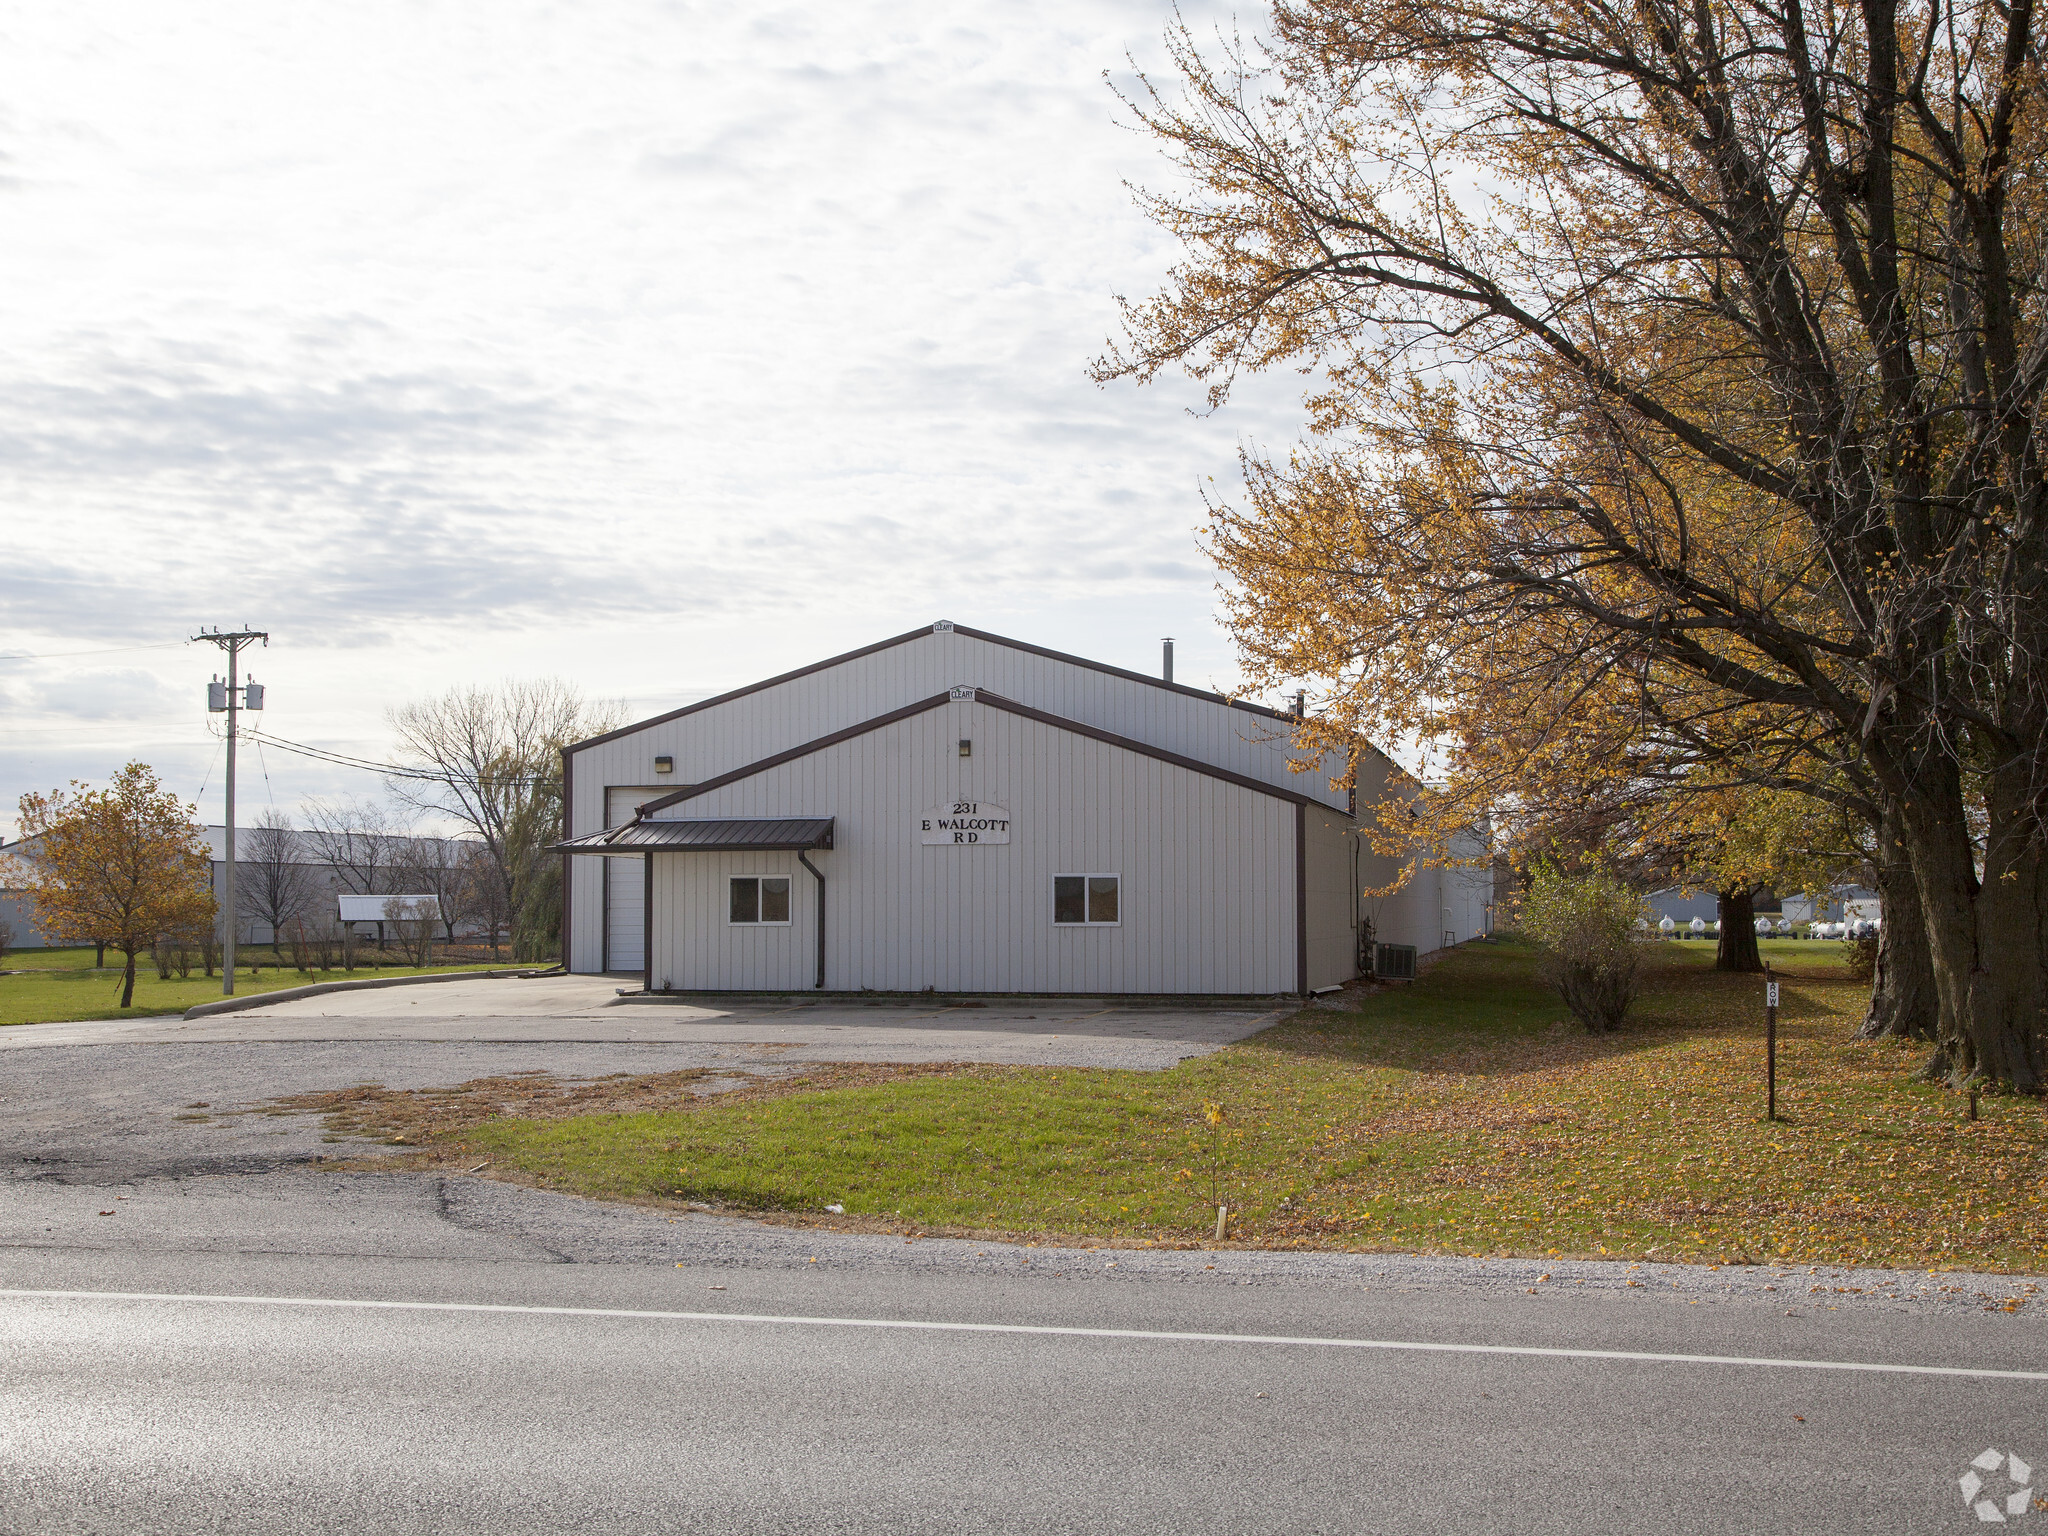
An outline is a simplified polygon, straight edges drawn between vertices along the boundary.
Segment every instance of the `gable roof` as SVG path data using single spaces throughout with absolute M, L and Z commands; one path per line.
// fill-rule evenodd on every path
M 1292 725 L 1295 716 L 1209 690 L 1200 689 L 965 626 L 941 621 L 703 700 L 568 745 L 563 752 L 572 753 L 760 692 L 937 633 L 952 633 L 1045 658 Z
M 979 703 L 1287 802 L 1326 811 L 1336 810 L 1326 802 L 1124 736 L 1028 706 L 978 688 L 966 697 L 965 690 L 938 694 L 716 776 L 700 784 L 689 785 L 635 807 L 635 822 L 657 811 L 953 702 Z

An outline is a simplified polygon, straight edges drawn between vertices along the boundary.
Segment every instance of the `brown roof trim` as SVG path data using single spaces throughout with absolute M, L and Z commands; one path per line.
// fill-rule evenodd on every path
M 1346 814 L 1342 810 L 1314 797 L 1271 784 L 1127 737 L 1028 706 L 984 690 L 977 690 L 976 701 L 1126 750 L 1301 806 L 1313 805 L 1340 815 Z
M 707 699 L 570 744 L 564 752 L 574 752 L 626 736 L 650 727 L 722 704 L 825 670 L 933 633 L 931 625 L 922 627 Z
M 955 623 L 950 632 L 1219 705 L 1290 725 L 1296 720 L 1291 714 L 1209 690 L 1204 690 Z M 569 745 L 564 752 L 575 752 L 753 694 L 938 632 L 930 624 L 895 636 Z M 1365 745 L 1392 764 L 1390 756 L 1369 741 Z
M 1302 807 L 1310 806 L 1339 816 L 1347 813 L 1317 798 L 1267 783 L 1129 738 L 1009 700 L 986 690 L 977 690 L 973 701 L 1051 726 Z M 937 695 L 839 731 L 641 805 L 635 818 L 683 801 L 954 701 L 950 693 Z
M 1234 699 L 1217 691 L 1198 688 L 1030 643 L 956 624 L 953 632 L 990 643 L 1151 686 L 1214 704 L 1220 704 L 1284 723 L 1293 724 L 1295 716 L 1244 700 Z
M 643 803 L 636 808 L 635 820 L 645 819 L 649 813 L 689 799 L 888 725 L 925 712 L 949 702 L 950 694 L 942 693 L 798 746 L 696 784 L 686 786 L 668 795 Z

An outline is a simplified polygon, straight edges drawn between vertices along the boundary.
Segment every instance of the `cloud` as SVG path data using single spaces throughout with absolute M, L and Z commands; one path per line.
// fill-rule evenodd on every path
M 0 649 L 38 651 L 176 639 L 207 623 L 251 622 L 272 631 L 277 701 L 310 736 L 376 745 L 388 703 L 458 681 L 555 670 L 599 693 L 713 692 L 975 604 L 1065 648 L 1121 656 L 1172 631 L 1189 675 L 1228 673 L 1209 569 L 1195 542 L 1204 476 L 1231 484 L 1240 441 L 1286 442 L 1300 380 L 1259 381 L 1211 420 L 1191 387 L 1096 388 L 1085 370 L 1117 323 L 1113 294 L 1154 288 L 1174 252 L 1130 207 L 1125 180 L 1160 181 L 1165 162 L 1124 126 L 1101 72 L 1157 60 L 1168 0 L 1054 0 L 1035 8 L 887 4 L 504 6 L 486 13 L 367 0 L 340 18 L 247 2 L 197 24 L 173 9 L 117 0 L 109 8 L 25 12 L 0 67 L 0 171 L 21 179 L 36 211 L 10 232 L 10 276 L 34 297 L 0 362 L 0 490 L 10 510 L 10 549 L 0 565 Z M 34 717 L 62 673 L 0 667 L 10 724 Z M 208 658 L 173 654 L 161 671 L 178 712 Z M 1229 12 L 1193 3 L 1198 27 Z

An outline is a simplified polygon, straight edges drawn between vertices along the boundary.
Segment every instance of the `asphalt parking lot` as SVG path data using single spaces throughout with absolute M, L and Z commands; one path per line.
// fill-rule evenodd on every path
M 621 996 L 617 979 L 577 976 L 482 979 L 340 991 L 188 1019 L 174 1017 L 18 1026 L 0 1032 L 0 1049 L 59 1046 L 443 1042 L 547 1044 L 656 1044 L 679 1047 L 670 1067 L 801 1061 L 962 1061 L 1158 1070 L 1245 1038 L 1277 1020 L 1287 1010 L 1261 1007 L 1136 1007 L 1085 999 L 988 1003 L 883 1003 L 834 999 L 720 1004 Z

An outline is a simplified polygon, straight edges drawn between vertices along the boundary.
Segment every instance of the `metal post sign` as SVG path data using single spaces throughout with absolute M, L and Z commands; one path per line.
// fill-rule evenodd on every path
M 1780 1004 L 1779 989 L 1779 983 L 1772 981 L 1767 983 L 1766 1007 L 1777 1008 Z
M 1005 807 L 988 802 L 956 801 L 924 812 L 918 823 L 920 842 L 925 845 L 966 846 L 1005 845 L 1010 842 L 1011 816 Z

